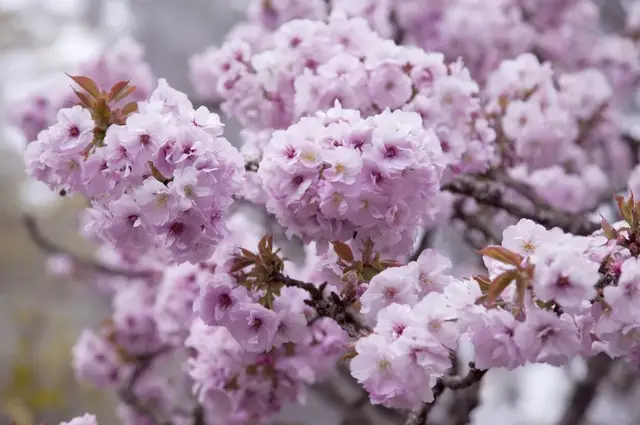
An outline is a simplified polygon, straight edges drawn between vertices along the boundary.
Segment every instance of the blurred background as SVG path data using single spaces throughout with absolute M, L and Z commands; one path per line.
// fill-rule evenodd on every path
M 79 206 L 67 200 L 63 201 L 43 187 L 25 179 L 21 154 L 25 142 L 18 133 L 7 126 L 5 118 L 8 106 L 28 91 L 51 83 L 43 77 L 64 78 L 64 72 L 100 51 L 104 45 L 125 34 L 131 34 L 145 46 L 146 56 L 155 74 L 167 79 L 176 89 L 193 94 L 187 75 L 188 57 L 220 41 L 229 28 L 242 17 L 245 0 L 0 0 L 0 424 L 35 425 L 44 421 L 54 424 L 87 411 L 94 412 L 102 424 L 117 424 L 110 395 L 79 386 L 74 380 L 70 363 L 70 349 L 82 328 L 100 323 L 108 314 L 107 301 L 88 285 L 54 277 L 47 273 L 47 259 L 30 240 L 21 220 L 25 210 L 35 214 L 48 237 L 78 253 L 88 249 L 74 231 L 73 212 Z M 508 376 L 493 372 L 484 386 L 482 396 L 487 424 L 540 425 L 554 423 L 572 384 L 569 376 L 581 370 L 571 371 L 538 366 Z M 311 397 L 308 406 L 288 409 L 286 417 L 301 424 L 337 424 L 337 413 L 330 410 L 326 400 Z M 613 410 L 610 401 L 603 400 L 593 408 L 601 410 L 602 423 L 625 425 L 640 424 L 640 416 L 634 419 L 633 412 Z M 606 26 L 617 27 L 622 20 L 622 9 L 616 0 L 601 0 Z M 618 402 L 636 397 L 637 392 L 624 390 L 616 396 Z M 527 402 L 512 406 L 497 402 L 513 396 Z

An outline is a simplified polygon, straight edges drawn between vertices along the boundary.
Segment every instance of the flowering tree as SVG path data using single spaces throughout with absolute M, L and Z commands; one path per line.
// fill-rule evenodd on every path
M 287 403 L 302 401 L 306 389 L 338 370 L 347 370 L 364 391 L 345 424 L 367 404 L 376 405 L 405 425 L 424 424 L 444 391 L 468 394 L 448 417 L 451 424 L 467 424 L 478 401 L 471 391 L 494 368 L 514 369 L 533 362 L 562 366 L 575 357 L 589 357 L 588 383 L 577 387 L 560 424 L 579 424 L 614 358 L 640 366 L 640 207 L 631 194 L 640 192 L 639 142 L 622 124 L 621 115 L 631 99 L 640 77 L 640 7 L 632 5 L 623 34 L 601 33 L 597 7 L 589 0 L 258 0 L 224 43 L 192 58 L 191 71 L 201 106 L 152 75 L 136 42 L 124 40 L 71 75 L 71 87 L 39 94 L 16 106 L 13 118 L 30 140 L 25 153 L 27 172 L 62 195 L 86 198 L 82 230 L 99 248 L 96 261 L 72 254 L 46 239 L 29 216 L 25 221 L 35 241 L 69 272 L 91 276 L 113 300 L 113 316 L 99 329 L 84 331 L 73 350 L 73 365 L 78 378 L 120 395 L 119 415 L 125 424 L 239 424 L 268 420 Z M 483 262 L 483 273 L 467 276 L 431 245 L 433 232 L 454 224 Z M 217 108 L 243 125 L 242 144 L 227 141 Z M 87 415 L 68 422 L 73 425 L 96 424 L 95 416 Z M 286 252 L 305 255 L 302 261 L 288 260 Z

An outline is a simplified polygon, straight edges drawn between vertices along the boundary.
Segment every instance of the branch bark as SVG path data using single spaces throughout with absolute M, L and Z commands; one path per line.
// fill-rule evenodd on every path
M 366 336 L 372 332 L 370 328 L 359 321 L 349 310 L 349 306 L 333 291 L 328 298 L 324 298 L 324 290 L 326 287 L 326 283 L 318 287 L 310 283 L 297 280 L 284 275 L 282 275 L 277 278 L 287 286 L 300 288 L 306 290 L 311 295 L 311 299 L 305 301 L 306 304 L 314 308 L 320 317 L 328 317 L 334 319 L 352 338 L 360 338 Z
M 155 359 L 169 351 L 169 348 L 165 347 L 160 349 L 156 352 L 143 356 L 137 357 L 137 363 L 125 386 L 118 391 L 118 395 L 122 402 L 130 406 L 144 416 L 150 419 L 153 424 L 158 425 L 167 425 L 171 423 L 158 418 L 155 412 L 144 404 L 135 393 L 135 389 L 136 385 L 141 378 L 151 367 Z
M 501 209 L 516 217 L 530 219 L 546 227 L 558 227 L 566 232 L 578 235 L 589 235 L 599 229 L 599 225 L 589 221 L 584 217 L 575 216 L 541 205 L 534 204 L 530 206 L 522 205 L 505 196 L 504 189 L 499 183 L 491 180 L 480 180 L 467 176 L 462 176 L 444 186 L 443 190 L 473 198 L 479 203 Z
M 447 388 L 455 390 L 465 389 L 481 381 L 487 371 L 477 369 L 472 361 L 469 365 L 470 369 L 467 375 L 463 377 L 446 375 L 439 379 L 433 389 L 434 399 L 432 402 L 424 404 L 419 408 L 410 413 L 405 421 L 405 425 L 424 425 L 427 420 L 430 413 L 437 401 Z
M 27 230 L 32 241 L 43 251 L 49 254 L 62 254 L 68 256 L 76 264 L 98 273 L 108 275 L 119 276 L 131 278 L 149 278 L 153 276 L 153 272 L 149 271 L 137 271 L 121 269 L 107 265 L 91 259 L 84 258 L 64 248 L 59 246 L 47 238 L 41 231 L 35 218 L 29 215 L 24 215 L 23 222 Z
M 603 354 L 601 354 L 590 359 L 588 363 L 588 371 L 586 379 L 584 381 L 577 383 L 570 398 L 567 403 L 567 407 L 558 425 L 580 425 L 587 414 L 590 406 L 596 397 L 598 388 L 603 380 L 606 378 L 615 361 Z

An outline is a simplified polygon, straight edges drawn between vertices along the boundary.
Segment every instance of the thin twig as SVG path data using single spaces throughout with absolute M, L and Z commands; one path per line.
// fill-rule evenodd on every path
M 434 400 L 430 403 L 426 403 L 410 413 L 405 422 L 405 425 L 423 425 L 426 421 L 431 411 L 439 398 L 447 387 L 454 390 L 465 389 L 481 381 L 487 371 L 477 369 L 472 361 L 469 365 L 470 369 L 467 375 L 463 377 L 446 375 L 439 379 L 433 389 Z
M 429 403 L 425 403 L 415 410 L 410 413 L 405 421 L 405 425 L 424 425 L 426 422 L 431 411 L 436 404 L 437 401 L 444 392 L 445 386 L 442 379 L 439 379 L 433 389 L 432 389 L 434 397 L 433 401 Z
M 471 197 L 481 204 L 501 209 L 516 217 L 531 219 L 546 227 L 558 227 L 566 232 L 578 235 L 589 235 L 600 228 L 598 224 L 590 222 L 584 217 L 577 217 L 548 207 L 533 205 L 528 208 L 510 199 L 505 194 L 504 188 L 497 182 L 489 180 L 480 180 L 467 176 L 461 176 L 452 182 L 444 186 L 443 190 Z
M 91 259 L 84 258 L 64 248 L 59 246 L 44 236 L 39 227 L 35 218 L 25 213 L 23 220 L 25 226 L 32 240 L 40 249 L 49 254 L 62 254 L 68 256 L 75 263 L 102 274 L 127 277 L 130 278 L 148 278 L 154 275 L 149 271 L 135 271 L 116 268 Z
M 305 301 L 306 304 L 314 308 L 319 316 L 333 318 L 352 338 L 359 338 L 369 334 L 373 331 L 369 327 L 361 323 L 349 310 L 349 306 L 333 291 L 329 296 L 329 298 L 325 298 L 323 293 L 326 287 L 326 283 L 318 287 L 310 283 L 291 278 L 285 275 L 281 275 L 276 278 L 287 286 L 300 288 L 306 290 L 311 295 L 311 299 Z
M 137 361 L 132 373 L 125 386 L 118 391 L 118 394 L 123 403 L 127 404 L 134 409 L 140 414 L 148 418 L 156 425 L 166 424 L 167 423 L 158 418 L 155 411 L 144 404 L 136 394 L 135 389 L 136 385 L 140 379 L 151 367 L 155 359 L 169 351 L 171 349 L 165 346 L 154 353 L 138 357 L 136 360 Z
M 433 234 L 433 230 L 426 230 L 423 234 L 421 238 L 418 246 L 410 257 L 409 262 L 413 261 L 417 261 L 422 252 L 426 250 L 430 245 Z
M 565 411 L 558 425 L 580 425 L 587 414 L 590 406 L 596 396 L 599 385 L 605 379 L 612 367 L 614 361 L 603 353 L 589 360 L 587 377 L 584 381 L 577 383 L 569 400 Z
M 534 188 L 526 183 L 518 181 L 505 172 L 499 171 L 492 173 L 492 177 L 497 181 L 512 189 L 529 201 L 539 206 L 550 207 L 547 201 L 537 194 Z
M 484 241 L 474 241 L 467 237 L 469 243 L 473 248 L 478 249 L 491 244 L 497 243 L 500 239 L 493 232 L 491 228 L 480 218 L 478 214 L 466 214 L 463 209 L 461 201 L 454 204 L 454 212 L 452 218 L 461 220 L 468 228 L 477 230 L 482 234 Z

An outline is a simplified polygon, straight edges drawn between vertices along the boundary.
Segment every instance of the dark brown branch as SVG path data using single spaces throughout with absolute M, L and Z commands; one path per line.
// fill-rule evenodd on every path
M 444 392 L 445 386 L 442 379 L 439 379 L 433 389 L 434 399 L 432 402 L 424 404 L 417 409 L 411 412 L 408 416 L 405 422 L 405 425 L 424 425 L 426 422 L 431 411 L 436 404 L 437 401 Z
M 444 376 L 441 378 L 445 387 L 455 390 L 467 388 L 478 382 L 480 382 L 488 370 L 481 370 L 476 368 L 474 362 L 469 363 L 470 369 L 466 376 L 462 377 L 456 376 Z
M 116 268 L 93 260 L 81 257 L 58 245 L 46 238 L 41 231 L 34 217 L 24 214 L 23 221 L 32 241 L 42 250 L 47 253 L 52 255 L 61 254 L 68 256 L 74 263 L 94 271 L 102 274 L 126 277 L 131 278 L 148 278 L 154 275 L 149 271 L 135 271 Z
M 492 173 L 492 176 L 496 181 L 515 191 L 529 201 L 538 206 L 543 207 L 550 207 L 547 201 L 541 197 L 536 193 L 535 189 L 526 183 L 516 180 L 506 173 L 501 171 Z
M 530 219 L 546 227 L 558 227 L 566 232 L 578 235 L 589 235 L 600 228 L 598 224 L 587 221 L 585 217 L 578 217 L 543 206 L 538 205 L 526 206 L 521 205 L 505 196 L 504 189 L 499 183 L 491 180 L 480 180 L 466 176 L 461 176 L 454 181 L 444 186 L 443 189 L 454 193 L 471 197 L 481 204 L 501 209 L 516 217 Z
M 577 383 L 570 398 L 567 403 L 567 407 L 558 425 L 578 425 L 582 423 L 588 412 L 590 406 L 597 394 L 598 387 L 607 376 L 613 365 L 614 361 L 603 353 L 590 359 L 588 363 L 588 370 L 586 379 L 584 381 Z
M 140 400 L 135 391 L 135 387 L 140 379 L 151 367 L 155 359 L 168 352 L 170 348 L 166 347 L 160 349 L 154 353 L 138 357 L 134 369 L 125 386 L 118 391 L 118 394 L 123 403 L 127 404 L 134 409 L 140 414 L 150 419 L 153 424 L 158 425 L 166 425 L 172 423 L 169 421 L 164 421 L 156 416 L 156 412 L 152 409 L 148 407 Z
M 486 222 L 481 219 L 478 214 L 467 214 L 464 212 L 462 202 L 455 202 L 453 210 L 454 210 L 452 218 L 460 220 L 470 229 L 479 231 L 483 236 L 483 240 L 474 240 L 469 231 L 464 236 L 467 243 L 475 249 L 480 249 L 488 245 L 499 242 L 499 238 L 493 233 L 492 229 L 488 226 Z
M 471 369 L 465 377 L 446 375 L 439 379 L 433 389 L 434 399 L 432 402 L 423 404 L 420 408 L 410 413 L 405 422 L 405 425 L 423 425 L 426 421 L 431 411 L 439 398 L 444 392 L 445 388 L 449 388 L 455 390 L 465 389 L 481 381 L 487 371 L 477 369 L 472 361 L 469 365 Z
M 326 283 L 318 287 L 310 283 L 297 280 L 286 276 L 282 275 L 277 278 L 287 286 L 294 287 L 306 290 L 311 295 L 311 299 L 305 301 L 306 304 L 314 308 L 320 317 L 328 317 L 334 319 L 352 338 L 359 338 L 367 335 L 371 333 L 371 329 L 367 326 L 361 323 L 349 310 L 349 305 L 334 292 L 330 294 L 328 299 L 324 297 L 324 290 L 326 287 Z
M 426 250 L 429 246 L 433 235 L 433 231 L 427 229 L 424 233 L 421 238 L 418 246 L 408 261 L 417 261 L 422 252 Z
M 371 423 L 364 410 L 369 406 L 370 406 L 368 393 L 364 392 L 353 402 L 349 404 L 349 410 L 342 421 L 342 425 L 370 425 Z
M 468 388 L 459 391 L 455 393 L 455 397 L 450 406 L 448 425 L 466 425 L 471 423 L 471 414 L 475 408 L 479 405 L 479 399 L 480 383 L 478 382 L 472 385 Z
M 204 410 L 202 406 L 203 405 L 198 404 L 194 411 L 193 418 L 193 425 L 205 425 L 205 421 Z
M 631 151 L 633 161 L 633 165 L 637 165 L 640 159 L 639 157 L 640 153 L 640 141 L 634 137 L 628 134 L 623 134 L 622 139 L 628 146 Z

